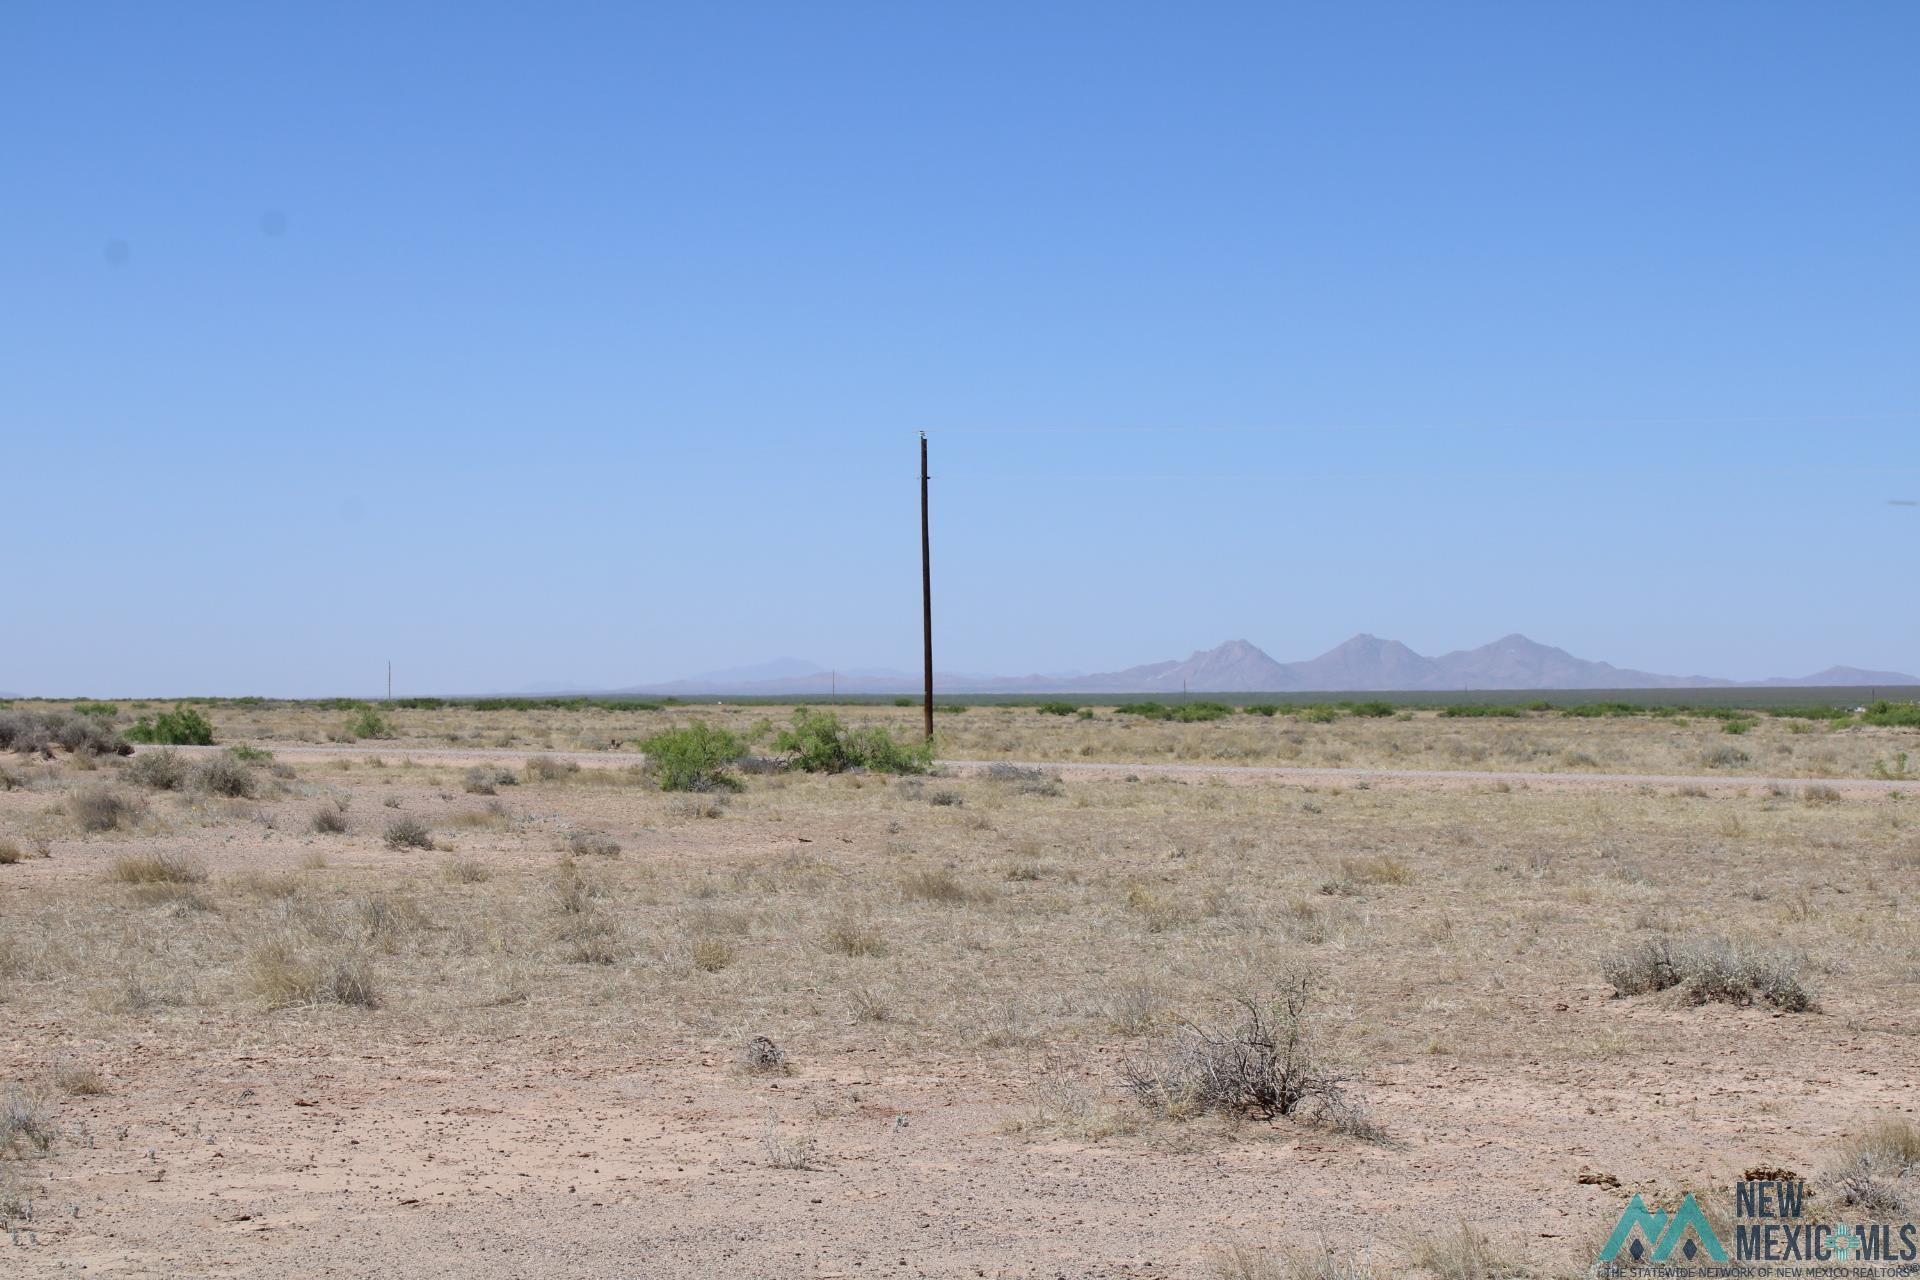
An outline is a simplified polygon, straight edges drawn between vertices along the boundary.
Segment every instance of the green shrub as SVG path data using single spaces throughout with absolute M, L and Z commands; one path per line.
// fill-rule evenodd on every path
M 1786 718 L 1811 721 L 1842 721 L 1850 718 L 1851 713 L 1843 708 L 1827 706 L 1825 707 L 1783 708 L 1770 710 L 1768 714 L 1776 718 Z
M 1266 717 L 1271 717 L 1281 712 L 1282 707 L 1276 704 L 1250 704 L 1240 708 L 1241 713 Z
M 1591 718 L 1633 716 L 1646 710 L 1624 702 L 1581 703 L 1563 709 L 1561 715 L 1578 718 Z
M 1180 704 L 1172 708 L 1168 717 L 1170 720 L 1182 722 L 1208 722 L 1218 720 L 1233 714 L 1233 708 L 1222 703 L 1210 701 L 1202 701 Z
M 1114 710 L 1119 714 L 1137 716 L 1150 719 L 1167 719 L 1170 713 L 1169 709 L 1163 704 L 1156 701 L 1146 701 L 1137 703 L 1119 704 Z
M 851 729 L 843 725 L 834 714 L 802 707 L 794 712 L 792 727 L 777 734 L 772 748 L 787 755 L 792 766 L 808 772 L 838 773 L 856 767 L 885 773 L 912 774 L 926 773 L 932 765 L 932 747 L 928 742 L 910 746 L 897 743 L 883 728 Z
M 1036 709 L 1038 713 L 1059 716 L 1069 716 L 1074 714 L 1080 709 L 1074 704 L 1062 701 L 1049 701 L 1039 705 Z
M 346 732 L 349 737 L 356 739 L 370 738 L 383 739 L 394 737 L 390 724 L 378 710 L 370 706 L 362 709 L 348 722 Z
M 897 707 L 910 707 L 914 705 L 914 698 L 901 696 L 893 699 L 893 705 Z
M 1371 700 L 1353 705 L 1350 709 L 1355 716 L 1371 718 L 1383 718 L 1392 716 L 1395 711 L 1394 705 L 1388 702 L 1379 700 Z
M 110 722 L 118 713 L 118 708 L 116 704 L 101 702 L 89 702 L 83 701 L 74 703 L 72 708 L 73 712 L 80 715 L 96 716 Z
M 1747 733 L 1753 726 L 1755 722 L 1748 719 L 1727 719 L 1722 722 L 1722 731 L 1727 734 L 1740 735 Z
M 1521 707 L 1509 705 L 1469 704 L 1446 706 L 1440 714 L 1446 718 L 1519 718 L 1525 716 L 1525 710 Z
M 1920 727 L 1920 703 L 1912 701 L 1897 703 L 1882 699 L 1874 702 L 1860 718 L 1860 723 L 1886 727 Z
M 1331 723 L 1339 719 L 1339 708 L 1329 705 L 1321 704 L 1304 707 L 1296 713 L 1296 719 L 1306 723 Z
M 728 769 L 745 752 L 745 745 L 733 734 L 698 721 L 681 728 L 670 729 L 647 738 L 641 745 L 646 757 L 648 770 L 656 776 L 663 790 L 704 792 L 720 789 L 737 790 L 741 784 Z
M 213 727 L 208 719 L 199 712 L 183 704 L 176 704 L 173 710 L 162 712 L 151 720 L 142 715 L 126 732 L 125 736 L 137 742 L 162 745 L 211 745 L 214 741 Z

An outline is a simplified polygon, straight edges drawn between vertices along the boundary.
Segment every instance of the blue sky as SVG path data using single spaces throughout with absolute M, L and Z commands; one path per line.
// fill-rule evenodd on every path
M 1366 629 L 1435 653 L 1516 631 L 1624 666 L 1751 677 L 1846 663 L 1920 670 L 1920 595 L 1912 586 L 1920 497 L 1920 8 L 1910 4 L 516 5 L 160 6 L 14 3 L 0 13 L 0 452 L 8 478 L 0 595 L 0 689 L 32 693 L 370 693 L 390 657 L 411 692 L 623 684 L 791 654 L 838 666 L 913 666 L 919 646 L 915 432 L 933 437 L 940 666 L 1002 673 L 1125 666 L 1244 636 L 1284 661 Z

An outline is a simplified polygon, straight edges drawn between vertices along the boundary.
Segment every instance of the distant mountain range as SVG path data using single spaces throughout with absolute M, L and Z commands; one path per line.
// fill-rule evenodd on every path
M 1427 657 L 1398 642 L 1361 633 L 1314 659 L 1280 663 L 1246 640 L 1233 640 L 1187 657 L 1097 674 L 1037 674 L 1017 677 L 935 672 L 936 691 L 948 693 L 1235 693 L 1264 692 L 1623 689 L 1920 685 L 1920 676 L 1836 666 L 1805 676 L 1742 682 L 1701 675 L 1660 675 L 1581 658 L 1515 633 L 1478 648 Z M 674 681 L 622 689 L 618 693 L 674 695 L 729 694 L 758 696 L 909 693 L 920 688 L 916 673 L 878 669 L 832 671 L 798 659 L 780 659 L 773 662 L 709 673 Z

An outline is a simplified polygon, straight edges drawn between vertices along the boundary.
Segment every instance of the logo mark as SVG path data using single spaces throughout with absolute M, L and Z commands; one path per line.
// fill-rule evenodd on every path
M 1616 1260 L 1624 1253 L 1634 1262 L 1667 1262 L 1677 1250 L 1685 1260 L 1691 1261 L 1702 1251 L 1713 1261 L 1725 1262 L 1728 1255 L 1692 1194 L 1685 1195 L 1677 1210 L 1671 1213 L 1650 1209 L 1636 1192 L 1623 1211 L 1600 1256 L 1600 1262 Z

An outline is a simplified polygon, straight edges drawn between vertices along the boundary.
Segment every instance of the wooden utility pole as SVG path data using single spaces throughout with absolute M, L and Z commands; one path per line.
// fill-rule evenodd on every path
M 934 685 L 928 495 L 927 441 L 924 430 L 920 435 L 920 487 L 923 611 L 924 687 L 924 733 L 927 741 L 931 743 L 934 732 Z

